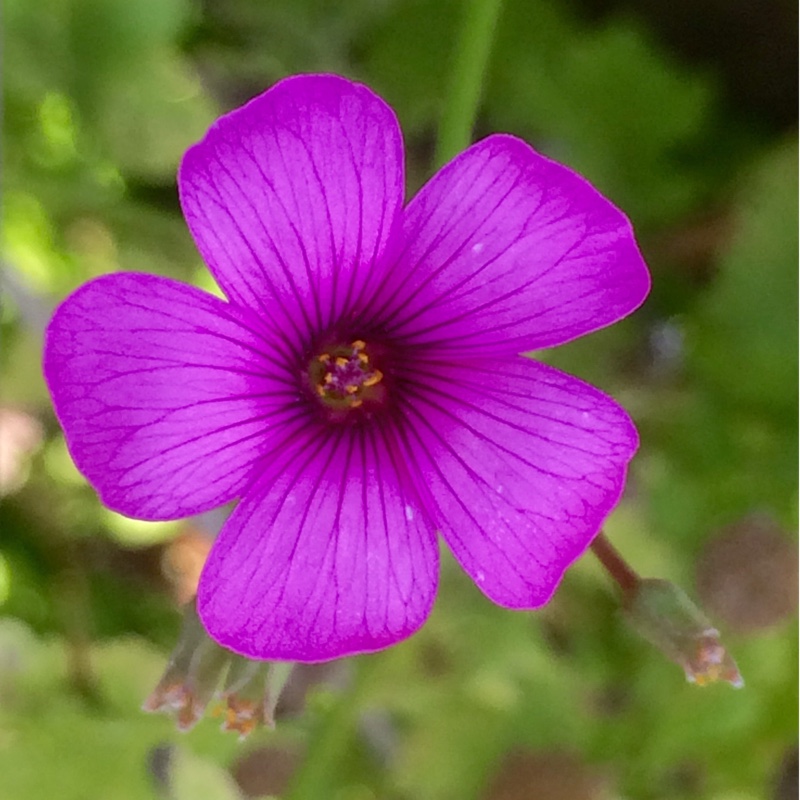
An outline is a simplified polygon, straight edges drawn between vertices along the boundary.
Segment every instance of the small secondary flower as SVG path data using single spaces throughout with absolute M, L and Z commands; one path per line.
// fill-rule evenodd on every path
M 568 566 L 586 549 L 621 494 L 638 436 L 626 412 L 600 390 L 519 354 L 563 343 L 617 321 L 641 305 L 650 282 L 627 218 L 583 179 L 510 135 L 493 135 L 475 144 L 443 168 L 404 206 L 403 138 L 392 110 L 366 87 L 332 75 L 291 77 L 220 120 L 185 155 L 177 178 L 185 218 L 201 253 L 227 300 L 162 277 L 125 272 L 101 277 L 80 288 L 59 306 L 46 332 L 44 373 L 74 461 L 112 510 L 143 519 L 176 519 L 239 500 L 212 549 L 198 585 L 198 613 L 210 635 L 222 645 L 250 658 L 316 661 L 383 648 L 414 633 L 430 612 L 438 580 L 437 531 L 488 598 L 508 608 L 531 609 L 548 601 Z

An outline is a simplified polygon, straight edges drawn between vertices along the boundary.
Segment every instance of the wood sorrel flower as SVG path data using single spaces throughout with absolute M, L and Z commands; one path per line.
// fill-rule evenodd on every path
M 480 589 L 498 605 L 528 609 L 547 602 L 568 565 L 584 551 L 619 498 L 638 437 L 626 413 L 606 394 L 519 353 L 558 345 L 614 322 L 634 310 L 645 298 L 650 280 L 626 217 L 581 178 L 510 135 L 493 135 L 469 148 L 441 170 L 405 207 L 402 136 L 392 110 L 367 88 L 333 75 L 291 77 L 218 121 L 182 161 L 178 181 L 184 215 L 201 253 L 228 299 L 224 301 L 176 281 L 144 274 L 116 273 L 89 282 L 61 304 L 47 330 L 43 369 L 74 460 L 110 508 L 131 516 L 160 521 L 190 515 L 240 499 L 210 552 L 198 589 L 198 612 L 209 633 L 224 647 L 253 658 L 315 661 L 383 648 L 415 632 L 431 610 L 438 579 L 437 530 Z

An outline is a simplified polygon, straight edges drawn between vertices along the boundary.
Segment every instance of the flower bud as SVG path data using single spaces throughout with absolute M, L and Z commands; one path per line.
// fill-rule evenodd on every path
M 273 663 L 252 661 L 235 655 L 230 665 L 221 698 L 225 702 L 223 730 L 237 732 L 243 739 L 259 725 L 274 728 L 274 712 L 282 690 L 289 676 L 293 665 L 286 662 Z
M 665 655 L 684 669 L 688 681 L 702 686 L 720 680 L 725 681 L 738 688 L 745 685 L 735 662 L 720 641 L 720 635 L 703 613 L 680 588 L 668 581 L 660 579 L 642 579 L 634 590 L 629 593 L 625 601 L 624 612 L 631 625 L 646 639 L 658 648 Z
M 164 712 L 174 717 L 179 730 L 186 731 L 192 728 L 202 717 L 210 701 L 216 696 L 224 703 L 213 715 L 224 714 L 223 730 L 236 731 L 243 739 L 260 725 L 274 727 L 274 710 L 292 667 L 290 663 L 270 664 L 266 662 L 249 660 L 220 646 L 209 637 L 198 617 L 193 601 L 185 610 L 177 645 L 157 686 L 143 704 L 143 710 L 150 712 Z M 222 691 L 217 691 L 224 677 L 225 681 Z

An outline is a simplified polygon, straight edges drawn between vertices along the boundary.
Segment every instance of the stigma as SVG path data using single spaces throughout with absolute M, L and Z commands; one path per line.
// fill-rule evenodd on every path
M 347 345 L 340 345 L 326 348 L 318 355 L 313 358 L 309 366 L 309 377 L 314 394 L 328 408 L 335 411 L 347 411 L 358 408 L 364 405 L 382 401 L 385 393 L 383 382 L 384 375 L 375 365 L 370 350 L 363 340 L 356 340 Z

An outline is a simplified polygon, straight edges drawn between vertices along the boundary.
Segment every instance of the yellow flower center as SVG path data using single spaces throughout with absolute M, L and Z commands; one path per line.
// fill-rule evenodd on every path
M 331 409 L 344 411 L 362 406 L 365 401 L 380 401 L 384 399 L 383 373 L 374 367 L 367 345 L 363 340 L 355 340 L 351 344 L 327 348 L 312 360 L 309 367 L 309 376 L 312 388 L 319 399 Z

